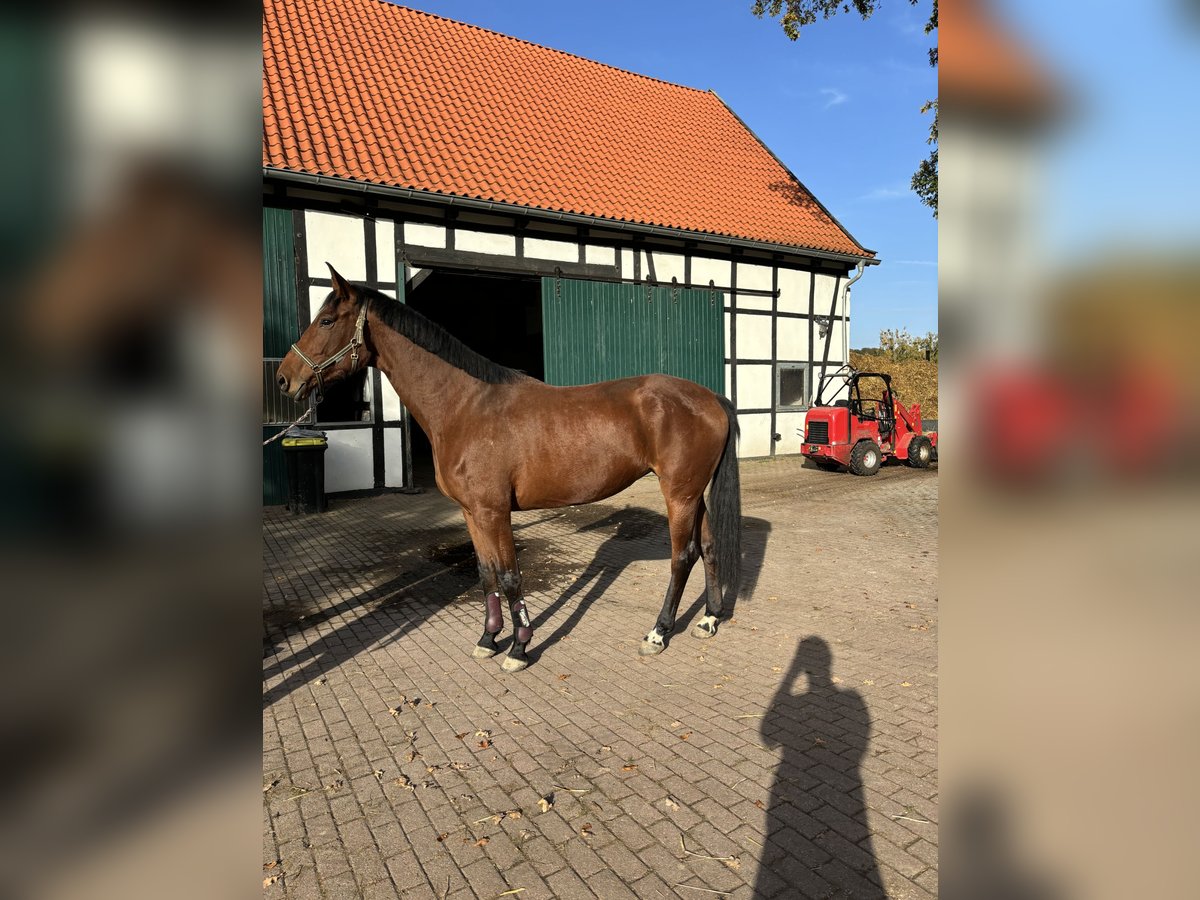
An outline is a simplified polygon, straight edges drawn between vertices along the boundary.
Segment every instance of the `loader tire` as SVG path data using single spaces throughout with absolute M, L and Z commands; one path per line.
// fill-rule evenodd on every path
M 922 434 L 913 438 L 909 444 L 907 462 L 910 467 L 921 469 L 928 468 L 933 458 L 933 449 L 931 441 Z
M 869 439 L 858 442 L 852 450 L 849 465 L 850 472 L 859 476 L 870 476 L 878 473 L 882 460 L 882 454 L 879 446 L 873 441 Z

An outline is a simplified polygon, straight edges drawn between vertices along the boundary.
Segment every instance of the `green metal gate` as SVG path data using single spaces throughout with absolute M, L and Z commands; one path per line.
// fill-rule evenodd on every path
M 557 385 L 578 385 L 643 374 L 664 373 L 692 380 L 720 394 L 724 393 L 724 356 L 723 295 L 720 291 L 662 286 L 587 281 L 547 277 L 542 279 L 543 339 L 546 383 Z

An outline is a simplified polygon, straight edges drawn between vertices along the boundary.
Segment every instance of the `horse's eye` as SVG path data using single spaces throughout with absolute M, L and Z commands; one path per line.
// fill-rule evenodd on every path
M 329 318 L 322 318 L 319 323 L 320 327 L 329 327 L 333 324 L 333 320 Z

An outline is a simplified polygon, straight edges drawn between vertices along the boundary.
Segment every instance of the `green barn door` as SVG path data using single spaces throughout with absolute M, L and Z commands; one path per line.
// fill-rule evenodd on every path
M 714 291 L 566 279 L 542 278 L 543 335 L 546 383 L 557 385 L 578 385 L 642 374 L 664 373 L 692 380 L 722 395 L 724 388 L 723 294 Z
M 275 368 L 298 336 L 294 238 L 291 211 L 277 208 L 263 208 L 263 440 L 275 436 L 283 426 L 298 417 L 299 412 L 291 416 L 295 406 L 281 396 L 275 384 Z M 263 505 L 273 505 L 286 503 L 286 470 L 280 442 L 276 441 L 263 448 Z

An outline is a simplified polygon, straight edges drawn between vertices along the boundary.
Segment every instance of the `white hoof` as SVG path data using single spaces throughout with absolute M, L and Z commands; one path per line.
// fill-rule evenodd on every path
M 705 639 L 711 638 L 717 633 L 718 623 L 718 619 L 716 616 L 706 615 L 694 626 L 691 632 L 692 636 L 696 638 Z
M 493 657 L 497 651 L 477 644 L 472 650 L 471 657 L 478 659 L 485 659 Z
M 504 672 L 516 672 L 525 669 L 529 664 L 528 660 L 516 659 L 510 656 L 506 656 L 501 663 L 501 667 Z
M 664 642 L 662 636 L 655 630 L 651 630 L 647 635 L 639 647 L 639 655 L 646 656 L 656 655 L 662 652 L 665 648 Z

